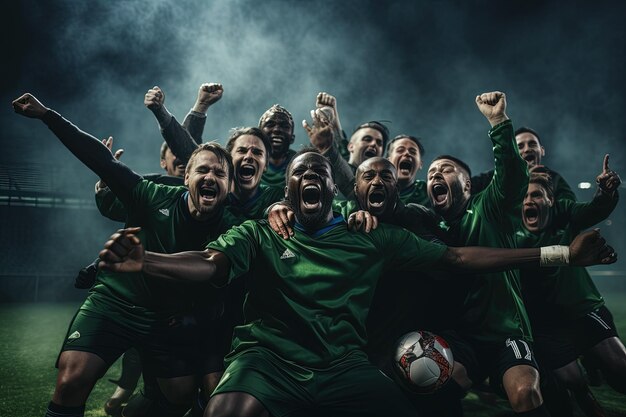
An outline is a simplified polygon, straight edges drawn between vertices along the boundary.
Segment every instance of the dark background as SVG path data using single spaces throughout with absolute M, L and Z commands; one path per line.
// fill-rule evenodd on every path
M 155 84 L 166 92 L 166 106 L 181 120 L 195 100 L 198 86 L 204 82 L 223 82 L 224 98 L 210 109 L 204 139 L 224 140 L 230 127 L 256 125 L 263 110 L 278 102 L 294 113 L 297 146 L 305 142 L 306 135 L 298 124 L 314 106 L 316 93 L 324 90 L 336 96 L 344 129 L 350 133 L 355 125 L 370 119 L 388 120 L 392 135 L 406 133 L 422 137 L 426 148 L 425 165 L 437 154 L 450 153 L 467 161 L 476 173 L 492 168 L 491 144 L 486 135 L 489 125 L 473 104 L 476 94 L 496 90 L 507 92 L 508 113 L 516 126 L 529 125 L 539 132 L 546 148 L 545 163 L 562 174 L 573 188 L 582 181 L 592 182 L 600 171 L 604 153 L 611 153 L 611 167 L 626 176 L 626 31 L 624 2 L 470 1 L 231 1 L 205 1 L 19 0 L 4 6 L 2 17 L 2 56 L 0 90 L 0 197 L 0 239 L 0 300 L 32 299 L 29 288 L 41 288 L 34 299 L 63 298 L 71 292 L 55 289 L 49 276 L 47 287 L 32 278 L 58 274 L 64 286 L 71 282 L 70 273 L 91 260 L 117 225 L 99 218 L 91 203 L 95 176 L 76 160 L 40 122 L 13 115 L 10 102 L 24 92 L 31 92 L 45 104 L 99 138 L 114 136 L 115 146 L 126 150 L 122 160 L 139 173 L 159 172 L 158 155 L 161 139 L 153 116 L 143 105 L 143 95 Z M 626 249 L 624 207 L 621 203 L 602 229 L 619 250 Z M 44 198 L 64 198 L 52 208 L 41 208 Z M 590 199 L 592 190 L 577 190 L 580 199 Z M 621 263 L 601 271 L 623 271 Z M 26 207 L 34 197 L 40 207 Z

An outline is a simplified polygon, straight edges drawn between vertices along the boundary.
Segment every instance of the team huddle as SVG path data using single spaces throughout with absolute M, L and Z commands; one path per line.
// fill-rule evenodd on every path
M 617 255 L 596 230 L 582 232 L 608 217 L 617 205 L 620 180 L 605 155 L 593 200 L 579 203 L 564 178 L 540 163 L 545 151 L 537 132 L 529 128 L 513 129 L 503 92 L 484 93 L 474 99 L 480 112 L 489 122 L 494 161 L 493 171 L 473 176 L 470 167 L 456 155 L 438 155 L 427 168 L 426 181 L 417 180 L 425 150 L 418 137 L 402 134 L 391 139 L 386 126 L 376 120 L 358 125 L 348 140 L 342 128 L 335 97 L 319 92 L 310 121 L 302 123 L 312 145 L 295 152 L 293 115 L 277 104 L 261 115 L 258 127 L 233 128 L 224 148 L 215 142 L 201 143 L 208 109 L 223 97 L 221 84 L 202 84 L 194 106 L 181 125 L 166 108 L 164 92 L 157 86 L 147 92 L 143 103 L 154 114 L 164 139 L 160 162 L 167 175 L 139 175 L 120 161 L 121 151 L 113 152 L 112 139 L 99 141 L 26 93 L 12 103 L 17 114 L 42 120 L 60 141 L 101 180 L 96 184 L 96 204 L 103 215 L 126 225 L 110 237 L 94 264 L 81 270 L 76 285 L 91 290 L 73 319 L 57 361 L 57 383 L 46 417 L 84 416 L 85 404 L 96 382 L 120 356 L 124 355 L 122 376 L 105 409 L 107 414 L 127 416 L 397 416 L 462 416 L 461 400 L 470 389 L 488 384 L 493 391 L 507 398 L 514 413 L 527 416 L 572 416 L 571 396 L 588 416 L 605 415 L 588 386 L 578 361 L 583 356 L 589 372 L 599 372 L 613 389 L 626 395 L 626 351 L 616 332 L 612 317 L 584 266 L 615 263 Z M 413 329 L 434 332 L 447 342 L 454 358 L 451 378 L 434 392 L 417 396 L 392 378 L 391 357 L 396 340 Z M 144 380 L 144 390 L 130 398 L 141 373 Z M 445 312 L 436 308 L 444 298 Z

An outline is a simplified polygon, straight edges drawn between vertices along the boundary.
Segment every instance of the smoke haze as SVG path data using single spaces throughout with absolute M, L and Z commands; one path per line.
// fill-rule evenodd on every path
M 491 144 L 486 135 L 489 125 L 476 108 L 473 98 L 482 91 L 506 91 L 509 115 L 516 126 L 527 125 L 540 132 L 546 148 L 545 163 L 562 174 L 573 187 L 580 181 L 592 181 L 601 170 L 603 153 L 611 153 L 611 167 L 626 176 L 625 108 L 626 4 L 622 2 L 464 1 L 316 1 L 298 2 L 283 0 L 187 1 L 143 0 L 123 1 L 101 0 L 21 0 L 8 6 L 2 27 L 6 53 L 3 58 L 0 118 L 2 122 L 0 165 L 31 163 L 62 168 L 59 175 L 69 182 L 55 185 L 91 200 L 96 178 L 71 155 L 41 123 L 12 115 L 10 101 L 27 91 L 95 137 L 114 136 L 114 147 L 126 149 L 122 160 L 139 173 L 158 172 L 159 147 L 162 140 L 152 114 L 142 105 L 146 90 L 158 84 L 166 93 L 166 106 L 181 121 L 193 104 L 202 82 L 221 82 L 225 91 L 222 100 L 209 110 L 204 139 L 224 140 L 233 126 L 255 126 L 265 109 L 277 102 L 291 111 L 296 122 L 296 146 L 308 142 L 299 122 L 308 116 L 319 90 L 336 95 L 343 128 L 350 134 L 353 127 L 367 120 L 388 120 L 391 134 L 405 133 L 422 137 L 426 149 L 425 166 L 436 155 L 449 152 L 467 161 L 476 173 L 492 168 Z M 623 223 L 624 209 L 619 206 L 615 213 Z M 589 199 L 592 194 L 577 190 L 580 198 Z

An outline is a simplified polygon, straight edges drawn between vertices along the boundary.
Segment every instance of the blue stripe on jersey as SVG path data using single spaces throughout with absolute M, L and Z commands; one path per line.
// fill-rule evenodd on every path
M 345 218 L 341 215 L 337 215 L 339 216 L 333 218 L 327 225 L 320 229 L 316 231 L 312 231 L 305 229 L 303 225 L 297 222 L 296 222 L 294 227 L 298 230 L 305 233 L 314 238 L 318 237 L 337 226 L 337 225 L 345 223 Z

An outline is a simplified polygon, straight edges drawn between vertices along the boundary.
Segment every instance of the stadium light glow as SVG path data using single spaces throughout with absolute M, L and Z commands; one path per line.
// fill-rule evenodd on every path
M 581 189 L 590 189 L 591 187 L 591 183 L 587 182 L 582 182 L 578 184 L 578 188 Z

